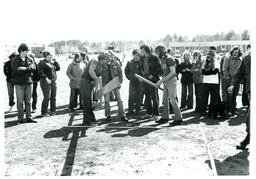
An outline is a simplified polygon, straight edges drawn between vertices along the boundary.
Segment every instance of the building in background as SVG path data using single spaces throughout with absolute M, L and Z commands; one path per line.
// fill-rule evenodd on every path
M 169 48 L 171 48 L 174 52 L 176 55 L 181 54 L 185 51 L 189 51 L 192 52 L 195 50 L 199 50 L 204 54 L 205 54 L 209 51 L 209 47 L 213 45 L 215 45 L 217 49 L 217 53 L 225 53 L 231 50 L 233 46 L 240 46 L 241 49 L 244 53 L 246 50 L 246 46 L 252 42 L 249 40 L 241 40 L 239 41 L 221 41 L 203 42 L 170 42 L 169 44 Z

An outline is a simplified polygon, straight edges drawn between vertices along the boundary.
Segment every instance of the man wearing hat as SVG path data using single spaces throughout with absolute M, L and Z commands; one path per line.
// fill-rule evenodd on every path
M 33 60 L 27 56 L 29 49 L 27 45 L 26 44 L 22 44 L 18 47 L 18 51 L 19 55 L 14 58 L 12 62 L 13 76 L 13 83 L 15 87 L 17 99 L 18 119 L 19 123 L 32 122 L 36 122 L 32 120 L 31 111 L 31 105 L 32 85 L 33 81 L 32 80 L 32 75 L 36 68 L 35 64 Z M 26 118 L 24 120 L 24 112 L 23 103 L 25 103 Z

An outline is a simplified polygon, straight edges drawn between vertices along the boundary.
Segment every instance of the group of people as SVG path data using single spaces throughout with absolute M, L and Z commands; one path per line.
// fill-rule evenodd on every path
M 169 125 L 181 125 L 183 120 L 181 111 L 188 109 L 194 109 L 195 104 L 195 112 L 205 116 L 209 105 L 215 106 L 222 102 L 229 116 L 237 115 L 236 102 L 236 97 L 239 91 L 240 83 L 243 82 L 244 86 L 244 92 L 243 96 L 247 99 L 247 104 L 249 107 L 250 95 L 250 44 L 247 48 L 248 52 L 244 57 L 241 50 L 238 46 L 233 47 L 228 56 L 223 56 L 220 61 L 216 59 L 216 47 L 211 46 L 208 53 L 204 56 L 197 50 L 191 54 L 185 50 L 181 58 L 181 63 L 173 57 L 172 50 L 160 44 L 153 48 L 145 44 L 132 51 L 133 58 L 127 62 L 123 72 L 129 81 L 128 113 L 125 113 L 120 88 L 123 81 L 123 76 L 122 65 L 119 59 L 109 51 L 100 53 L 96 59 L 89 60 L 85 53 L 76 53 L 73 61 L 68 67 L 66 73 L 70 80 L 70 96 L 69 109 L 73 112 L 78 105 L 77 99 L 79 95 L 80 107 L 78 108 L 83 110 L 83 125 L 95 126 L 99 123 L 96 119 L 94 112 L 93 100 L 102 97 L 99 92 L 105 86 L 114 79 L 118 79 L 119 86 L 103 95 L 106 121 L 111 121 L 111 112 L 110 101 L 111 93 L 114 93 L 118 106 L 118 111 L 121 121 L 129 122 L 127 115 L 138 115 L 143 105 L 146 110 L 145 120 L 151 118 L 157 123 L 167 123 L 170 119 L 170 112 L 174 112 L 174 119 Z M 7 77 L 10 110 L 15 103 L 13 96 L 13 88 L 15 87 L 17 99 L 18 119 L 19 123 L 28 122 L 34 122 L 31 116 L 31 98 L 33 96 L 32 109 L 35 113 L 37 99 L 36 88 L 39 80 L 44 97 L 41 108 L 41 114 L 44 118 L 50 115 L 55 115 L 56 109 L 56 91 L 57 87 L 56 80 L 57 78 L 56 71 L 60 70 L 60 65 L 47 50 L 43 52 L 44 59 L 37 64 L 32 54 L 28 54 L 30 48 L 25 44 L 21 44 L 18 49 L 19 54 L 13 54 L 9 56 L 10 60 L 4 66 L 4 71 Z M 248 135 L 238 148 L 244 148 L 248 143 L 250 137 L 249 126 L 249 113 L 248 111 L 247 126 Z M 177 94 L 177 83 L 179 74 L 181 74 L 181 95 L 180 106 Z M 159 89 L 163 89 L 162 108 L 159 108 Z M 26 118 L 24 118 L 24 112 L 23 103 L 25 103 Z M 47 113 L 48 107 L 50 101 L 50 114 Z M 210 96 L 210 103 L 207 101 Z M 195 94 L 195 103 L 193 99 Z M 217 114 L 213 117 L 217 118 Z
M 32 118 L 31 113 L 36 113 L 37 97 L 37 87 L 39 82 L 44 96 L 41 107 L 41 113 L 42 117 L 45 117 L 56 114 L 56 96 L 57 86 L 56 81 L 57 77 L 56 72 L 60 70 L 60 66 L 58 62 L 54 59 L 50 52 L 46 51 L 42 52 L 44 59 L 37 64 L 35 60 L 33 53 L 29 53 L 30 49 L 26 44 L 21 44 L 18 48 L 18 54 L 12 53 L 9 57 L 9 61 L 5 63 L 4 68 L 4 72 L 6 76 L 7 85 L 8 89 L 9 101 L 9 111 L 11 111 L 15 103 L 14 100 L 14 89 L 15 87 L 17 101 L 18 119 L 18 123 L 35 122 Z M 50 113 L 48 113 L 48 108 L 50 102 Z M 31 97 L 32 99 L 32 109 L 31 106 Z M 24 118 L 24 113 L 25 112 L 25 117 Z

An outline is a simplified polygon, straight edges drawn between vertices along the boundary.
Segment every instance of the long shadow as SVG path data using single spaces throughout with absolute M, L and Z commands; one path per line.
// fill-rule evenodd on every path
M 62 171 L 61 176 L 71 176 L 74 162 L 76 152 L 77 144 L 79 138 L 86 137 L 86 130 L 89 129 L 78 125 L 75 128 L 72 124 L 74 120 L 74 118 L 77 114 L 78 113 L 73 113 L 71 116 L 67 127 L 63 127 L 60 129 L 54 130 L 47 132 L 44 136 L 44 138 L 55 138 L 62 137 L 62 141 L 70 141 L 69 147 L 68 148 L 64 165 Z M 72 136 L 70 139 L 68 137 L 71 132 Z
M 219 175 L 249 175 L 249 162 L 248 158 L 249 154 L 248 150 L 244 150 L 240 152 L 233 156 L 227 157 L 224 161 L 220 162 L 219 160 L 214 160 L 218 176 Z M 207 163 L 211 169 L 211 165 L 209 160 L 206 160 L 205 163 Z
M 5 124 L 4 128 L 12 127 L 18 125 L 20 125 L 18 121 L 19 120 L 14 120 L 16 121 L 9 121 L 5 122 Z
M 5 119 L 10 118 L 16 117 L 18 113 L 16 112 L 18 111 L 13 111 L 15 112 L 5 112 L 4 117 Z

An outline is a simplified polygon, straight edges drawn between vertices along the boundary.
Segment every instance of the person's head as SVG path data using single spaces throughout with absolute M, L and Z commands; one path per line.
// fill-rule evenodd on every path
M 106 55 L 108 54 L 103 52 L 99 54 L 98 59 L 98 60 L 101 65 L 106 64 L 110 62 L 110 59 L 108 55 Z
M 215 58 L 216 57 L 212 56 L 211 52 L 208 52 L 206 55 L 205 63 L 205 67 L 203 68 L 208 69 L 214 69 L 215 67 Z
M 183 62 L 188 63 L 190 63 L 191 56 L 189 52 L 187 51 L 185 51 L 182 56 L 182 58 Z
M 10 55 L 9 56 L 8 58 L 11 60 L 18 55 L 16 52 L 14 52 Z
M 215 54 L 214 55 L 216 54 L 216 50 L 217 50 L 216 46 L 213 45 L 209 47 L 209 51 L 211 51 Z
M 149 56 L 151 53 L 150 47 L 147 45 L 141 45 L 140 48 L 142 56 Z
M 132 55 L 133 55 L 135 61 L 139 61 L 140 59 L 140 53 L 138 49 L 136 49 L 132 51 Z
M 50 52 L 48 51 L 44 51 L 43 54 L 44 58 L 48 61 L 50 61 L 52 58 L 52 56 Z
M 18 47 L 18 52 L 21 56 L 22 57 L 26 57 L 28 53 L 29 49 L 27 45 L 23 43 Z
M 173 50 L 169 48 L 167 50 L 167 54 L 171 55 L 172 57 L 173 55 Z
M 232 48 L 230 52 L 230 55 L 235 58 L 237 57 L 241 57 L 242 55 L 242 54 L 241 50 L 239 46 L 236 46 Z
M 195 52 L 194 50 L 192 57 L 193 55 L 193 60 L 197 61 L 195 62 L 200 62 L 201 61 L 201 57 L 202 55 L 200 51 L 196 50 Z
M 81 62 L 81 58 L 80 53 L 76 53 L 74 57 L 74 61 L 77 63 L 80 63 Z
M 155 54 L 160 58 L 162 58 L 165 54 L 166 56 L 166 47 L 162 44 L 158 45 L 157 45 L 155 49 Z

